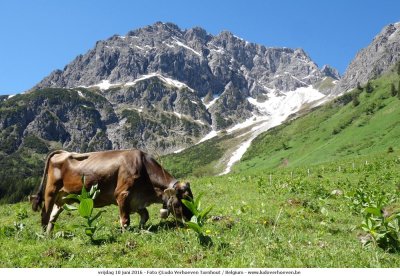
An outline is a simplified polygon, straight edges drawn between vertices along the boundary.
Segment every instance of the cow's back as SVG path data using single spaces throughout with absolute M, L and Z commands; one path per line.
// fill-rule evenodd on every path
M 100 189 L 107 190 L 110 192 L 114 190 L 118 180 L 118 174 L 124 171 L 127 174 L 131 174 L 132 166 L 140 162 L 142 152 L 138 150 L 117 150 L 115 151 L 95 152 L 79 154 L 66 152 L 61 154 L 57 154 L 51 158 L 51 164 L 53 169 L 53 173 L 56 178 L 62 179 L 64 192 L 77 193 L 82 189 L 82 177 L 84 174 L 86 181 L 86 185 L 90 187 L 94 184 L 98 183 Z

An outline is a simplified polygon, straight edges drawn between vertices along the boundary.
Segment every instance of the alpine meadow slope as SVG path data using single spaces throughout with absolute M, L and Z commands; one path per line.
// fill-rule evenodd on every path
M 392 95 L 392 83 L 398 91 L 399 76 L 397 72 L 390 72 L 375 80 L 368 82 L 373 89 L 367 93 L 367 87 L 360 89 L 355 89 L 299 118 L 285 123 L 273 129 L 258 136 L 253 142 L 239 164 L 235 167 L 235 171 L 243 171 L 251 169 L 304 166 L 321 163 L 364 156 L 368 159 L 371 154 L 394 151 L 395 153 L 400 151 L 398 141 L 400 141 L 400 98 L 396 95 Z
M 369 82 L 372 88 L 372 92 L 366 92 L 366 87 L 360 89 L 355 89 L 323 105 L 314 108 L 310 111 L 302 110 L 292 116 L 282 124 L 260 134 L 254 139 L 240 161 L 232 167 L 233 172 L 250 172 L 254 170 L 265 170 L 283 167 L 297 167 L 307 166 L 334 161 L 356 158 L 363 156 L 368 159 L 370 155 L 390 151 L 400 152 L 398 141 L 400 141 L 400 111 L 398 93 L 393 97 L 391 89 L 393 83 L 398 90 L 399 76 L 396 68 L 379 78 Z M 204 143 L 192 147 L 179 153 L 163 156 L 163 161 L 173 172 L 184 175 L 194 174 L 200 176 L 220 173 L 225 168 L 224 155 L 229 148 L 235 148 L 235 144 L 245 141 L 243 134 L 254 126 L 250 126 L 233 135 L 220 135 Z M 210 148 L 216 149 L 210 152 Z

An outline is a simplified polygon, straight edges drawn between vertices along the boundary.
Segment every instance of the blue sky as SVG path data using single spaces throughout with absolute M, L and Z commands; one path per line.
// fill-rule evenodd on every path
M 79 54 L 84 54 L 95 45 L 96 41 L 108 38 L 114 34 L 125 34 L 129 31 L 158 21 L 175 23 L 184 30 L 198 25 L 214 35 L 226 29 L 248 41 L 270 46 L 278 46 L 294 48 L 303 48 L 318 65 L 330 64 L 342 73 L 358 51 L 369 44 L 373 38 L 387 24 L 400 21 L 400 0 L 337 0 L 333 1 L 315 0 L 285 0 L 281 1 L 259 0 L 234 1 L 216 0 L 188 1 L 178 0 L 129 1 L 81 0 L 58 1 L 44 0 L 1 0 L 0 8 L 0 94 L 11 94 L 23 92 L 33 86 L 55 69 L 61 69 Z

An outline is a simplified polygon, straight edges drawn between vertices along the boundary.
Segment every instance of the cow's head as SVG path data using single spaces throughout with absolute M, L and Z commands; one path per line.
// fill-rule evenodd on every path
M 39 195 L 29 195 L 28 198 L 29 201 L 32 205 L 32 210 L 34 211 L 38 211 L 39 207 L 41 207 L 41 196 Z
M 164 191 L 164 204 L 163 208 L 167 208 L 167 212 L 165 209 L 161 209 L 161 214 L 160 212 L 161 217 L 166 218 L 170 212 L 172 214 L 178 219 L 181 220 L 186 220 L 186 221 L 190 220 L 193 215 L 191 211 L 182 203 L 182 199 L 190 200 L 193 199 L 193 195 L 189 183 L 185 183 L 177 182 L 173 187 L 169 188 Z

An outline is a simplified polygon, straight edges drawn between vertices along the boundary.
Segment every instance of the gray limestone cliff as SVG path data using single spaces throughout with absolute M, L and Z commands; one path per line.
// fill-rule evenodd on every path
M 332 93 L 336 95 L 344 93 L 349 90 L 356 87 L 359 82 L 362 86 L 369 80 L 375 78 L 384 73 L 391 68 L 398 62 L 400 61 L 400 21 L 399 23 L 391 24 L 383 28 L 383 29 L 373 40 L 367 47 L 359 51 L 348 67 L 345 73 L 337 85 L 333 88 Z

